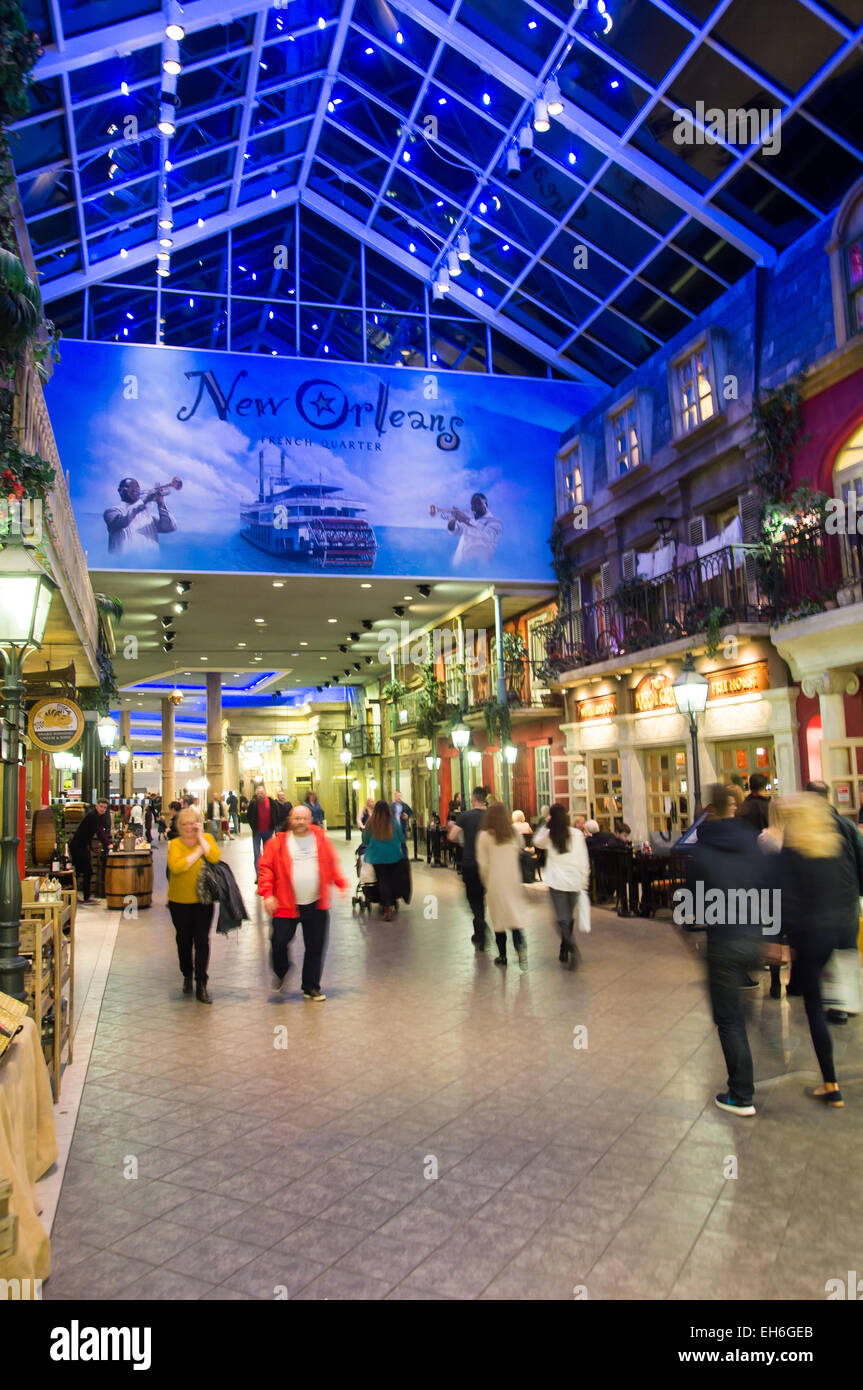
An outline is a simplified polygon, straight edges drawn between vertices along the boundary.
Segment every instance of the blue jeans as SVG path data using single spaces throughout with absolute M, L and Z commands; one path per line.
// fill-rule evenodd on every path
M 268 841 L 272 837 L 273 831 L 261 832 L 255 829 L 252 833 L 253 837 L 253 849 L 254 861 L 256 872 L 263 847 Z
M 723 936 L 720 930 L 708 934 L 707 958 L 709 990 L 714 1019 L 728 1070 L 727 1092 L 742 1104 L 751 1104 L 754 1093 L 753 1064 L 746 1031 L 744 1008 L 740 993 L 750 970 L 757 968 L 762 953 L 758 939 Z

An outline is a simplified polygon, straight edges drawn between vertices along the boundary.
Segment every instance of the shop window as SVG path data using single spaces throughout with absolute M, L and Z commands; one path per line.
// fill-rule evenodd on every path
M 666 839 L 674 839 L 690 825 L 690 802 L 688 788 L 687 756 L 685 748 L 650 751 L 646 756 L 646 780 L 648 823 L 649 831 Z

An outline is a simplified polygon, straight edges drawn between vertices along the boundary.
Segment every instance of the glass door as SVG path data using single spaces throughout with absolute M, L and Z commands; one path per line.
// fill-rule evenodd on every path
M 690 825 L 691 818 L 688 785 L 687 755 L 684 747 L 650 751 L 646 753 L 646 772 L 648 826 L 649 832 L 661 834 L 666 838 L 675 839 Z
M 590 764 L 591 817 L 597 821 L 601 830 L 614 832 L 615 820 L 622 816 L 622 787 L 619 755 L 591 755 Z

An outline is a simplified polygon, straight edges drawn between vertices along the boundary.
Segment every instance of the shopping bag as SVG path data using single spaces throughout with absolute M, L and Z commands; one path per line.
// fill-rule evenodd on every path
M 364 857 L 360 868 L 359 881 L 360 885 L 370 885 L 376 883 L 376 874 L 374 865 L 366 862 Z
M 858 949 L 834 950 L 822 973 L 821 982 L 822 1000 L 825 1006 L 854 1015 L 860 1014 L 863 1009 L 863 990 L 861 990 L 861 961 Z
M 590 911 L 590 903 L 589 896 L 586 892 L 580 891 L 577 896 L 576 915 L 576 920 L 577 930 L 581 933 L 589 934 L 591 930 Z

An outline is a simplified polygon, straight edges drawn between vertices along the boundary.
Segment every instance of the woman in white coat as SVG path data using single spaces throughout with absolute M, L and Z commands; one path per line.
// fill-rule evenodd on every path
M 579 904 L 579 894 L 587 894 L 589 888 L 590 866 L 585 838 L 581 831 L 570 827 L 566 810 L 563 805 L 556 803 L 550 809 L 547 824 L 534 833 L 534 846 L 547 848 L 548 856 L 543 878 L 549 888 L 556 921 L 561 940 L 559 960 L 573 970 L 578 967 L 580 956 L 573 932 L 573 919 Z M 585 902 L 581 906 L 589 911 L 589 905 Z
M 507 929 L 511 931 L 521 970 L 527 970 L 527 954 L 525 941 L 518 924 L 526 902 L 521 872 L 520 856 L 523 846 L 522 838 L 514 830 L 508 811 L 502 803 L 494 803 L 488 807 L 476 840 L 476 854 L 479 873 L 486 891 L 486 907 L 495 935 L 498 951 L 495 965 L 507 966 Z

